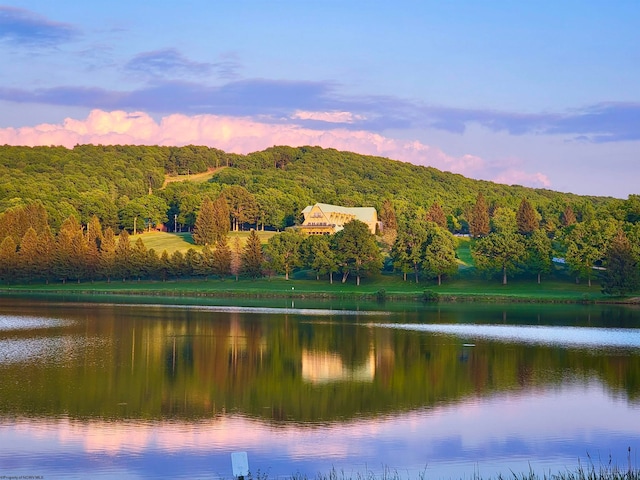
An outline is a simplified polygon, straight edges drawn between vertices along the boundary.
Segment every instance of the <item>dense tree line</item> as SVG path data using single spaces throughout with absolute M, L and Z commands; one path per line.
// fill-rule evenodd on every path
M 125 229 L 132 233 L 151 228 L 165 228 L 170 231 L 193 229 L 198 210 L 205 195 L 215 199 L 224 190 L 233 216 L 233 229 L 266 228 L 281 230 L 298 222 L 301 210 L 307 205 L 320 202 L 351 206 L 371 205 L 382 211 L 384 201 L 391 202 L 399 216 L 411 215 L 416 209 L 432 209 L 433 221 L 455 233 L 469 233 L 472 210 L 478 193 L 482 193 L 490 213 L 500 207 L 517 208 L 521 198 L 527 197 L 550 233 L 560 226 L 568 205 L 578 222 L 601 214 L 618 216 L 624 214 L 624 202 L 611 198 L 589 197 L 469 179 L 459 175 L 388 159 L 314 147 L 276 147 L 246 155 L 230 154 L 208 147 L 112 146 L 79 145 L 71 149 L 60 147 L 26 147 L 0 146 L 0 212 L 40 201 L 47 211 L 54 234 L 69 215 L 75 215 L 85 226 L 93 215 L 116 232 Z M 172 176 L 201 173 L 207 171 L 215 172 L 209 182 L 164 182 Z
M 124 229 L 117 237 L 111 227 L 103 228 L 95 215 L 85 227 L 73 216 L 67 217 L 55 236 L 51 231 L 44 208 L 38 204 L 17 211 L 26 222 L 24 234 L 7 235 L 0 243 L 0 280 L 5 283 L 22 282 L 121 280 L 156 279 L 241 276 L 253 278 L 282 273 L 287 277 L 296 268 L 312 269 L 319 275 L 329 275 L 331 282 L 333 273 L 342 273 L 344 283 L 351 274 L 359 285 L 362 276 L 382 270 L 382 254 L 366 224 L 353 220 L 339 233 L 330 237 L 310 237 L 291 229 L 270 238 L 266 246 L 262 245 L 256 231 L 252 229 L 244 246 L 228 242 L 229 218 L 222 195 L 214 202 L 206 197 L 198 219 L 194 240 L 203 245 L 202 249 L 191 248 L 185 253 L 178 251 L 169 254 L 166 250 L 160 253 L 146 248 L 141 236 L 132 244 L 129 233 Z M 220 219 L 220 214 L 226 215 L 226 219 Z M 206 216 L 215 221 L 206 222 Z M 28 222 L 26 215 L 33 214 Z
M 622 293 L 638 288 L 634 275 L 624 275 L 626 286 L 608 266 L 636 271 L 640 250 L 640 195 L 631 195 L 627 200 L 582 196 L 467 179 L 462 176 L 392 160 L 315 147 L 276 147 L 246 155 L 228 154 L 208 147 L 78 146 L 69 150 L 61 147 L 0 147 L 0 273 L 7 279 L 80 280 L 98 278 L 164 278 L 208 274 L 258 275 L 280 273 L 289 276 L 294 269 L 308 268 L 331 279 L 335 273 L 358 278 L 381 268 L 377 253 L 368 260 L 337 258 L 335 252 L 351 248 L 343 233 L 327 239 L 302 239 L 283 233 L 265 247 L 259 268 L 247 269 L 247 253 L 238 245 L 227 245 L 226 236 L 231 229 L 282 230 L 301 222 L 300 213 L 305 206 L 317 202 L 377 207 L 382 227 L 377 238 L 388 267 L 414 279 L 447 277 L 456 273 L 455 234 L 472 236 L 471 252 L 477 269 L 490 276 L 499 275 L 505 284 L 509 276 L 519 272 L 533 275 L 539 281 L 552 271 L 551 258 L 561 259 L 577 281 L 601 279 L 604 291 Z M 169 255 L 145 250 L 143 245 L 127 245 L 128 234 L 157 228 L 175 231 L 189 230 L 202 249 Z M 192 174 L 209 171 L 213 172 L 208 182 L 163 182 L 168 176 Z M 25 264 L 49 260 L 52 268 Z M 70 255 L 74 258 L 66 264 L 61 260 Z

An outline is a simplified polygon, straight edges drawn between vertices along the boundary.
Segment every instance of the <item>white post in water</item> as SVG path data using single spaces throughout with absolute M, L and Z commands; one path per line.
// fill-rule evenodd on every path
M 232 452 L 231 455 L 232 466 L 233 476 L 236 478 L 242 479 L 249 474 L 248 460 L 246 452 Z

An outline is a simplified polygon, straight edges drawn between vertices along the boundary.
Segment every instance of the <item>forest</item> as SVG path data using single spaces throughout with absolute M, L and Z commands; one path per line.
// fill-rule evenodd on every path
M 458 237 L 471 238 L 471 256 L 478 272 L 505 282 L 511 274 L 527 273 L 539 281 L 551 271 L 553 258 L 564 263 L 577 281 L 600 278 L 607 293 L 624 294 L 638 289 L 640 246 L 640 196 L 632 195 L 627 199 L 587 196 L 492 183 L 394 160 L 316 147 L 275 147 L 245 155 L 231 154 L 209 147 L 111 146 L 79 145 L 73 148 L 0 146 L 0 280 L 14 282 L 142 278 L 163 279 L 195 276 L 234 275 L 256 276 L 291 273 L 294 269 L 308 269 L 332 282 L 334 272 L 344 282 L 385 270 L 419 279 L 443 279 L 456 274 L 460 262 L 457 253 Z M 368 236 L 356 224 L 329 238 L 305 238 L 291 228 L 300 223 L 303 207 L 318 202 L 349 206 L 374 206 L 380 215 L 379 233 Z M 156 252 L 145 247 L 142 238 L 131 244 L 129 235 L 152 230 L 192 233 L 195 244 L 188 252 Z M 264 246 L 252 235 L 244 246 L 226 240 L 229 230 L 278 231 Z

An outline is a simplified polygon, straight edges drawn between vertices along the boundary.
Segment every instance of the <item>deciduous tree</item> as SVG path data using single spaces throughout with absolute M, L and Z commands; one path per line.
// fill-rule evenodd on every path
M 527 249 L 526 262 L 526 269 L 537 276 L 537 283 L 541 284 L 541 275 L 551 271 L 552 263 L 552 242 L 544 230 L 538 228 L 532 232 L 530 236 L 526 240 Z
M 287 230 L 280 234 L 272 236 L 268 241 L 264 252 L 270 267 L 277 272 L 285 274 L 285 279 L 289 281 L 289 276 L 293 269 L 301 265 L 300 247 L 305 236 L 293 230 Z
M 502 284 L 507 285 L 507 274 L 516 271 L 525 254 L 525 248 L 524 239 L 521 235 L 514 233 L 492 233 L 478 240 L 471 246 L 471 252 L 476 266 L 479 270 L 491 273 L 502 272 Z
M 335 234 L 334 238 L 337 258 L 343 274 L 342 282 L 345 283 L 349 275 L 352 274 L 356 276 L 356 284 L 360 286 L 360 280 L 361 276 L 370 273 L 380 272 L 382 265 L 382 257 L 373 235 L 366 224 L 357 220 L 352 220 L 344 225 L 344 229 Z
M 428 224 L 427 237 L 424 244 L 424 252 L 422 262 L 422 267 L 426 274 L 437 277 L 439 286 L 443 275 L 452 275 L 456 273 L 458 269 L 458 263 L 456 257 L 456 246 L 457 242 L 454 236 L 447 230 L 434 223 Z

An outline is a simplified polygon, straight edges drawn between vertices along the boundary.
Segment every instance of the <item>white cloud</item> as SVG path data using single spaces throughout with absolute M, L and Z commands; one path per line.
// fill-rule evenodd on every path
M 351 112 L 342 111 L 320 112 L 307 111 L 297 110 L 291 117 L 292 119 L 307 120 L 314 120 L 332 123 L 352 124 L 356 121 L 365 120 L 366 116 L 354 114 Z

